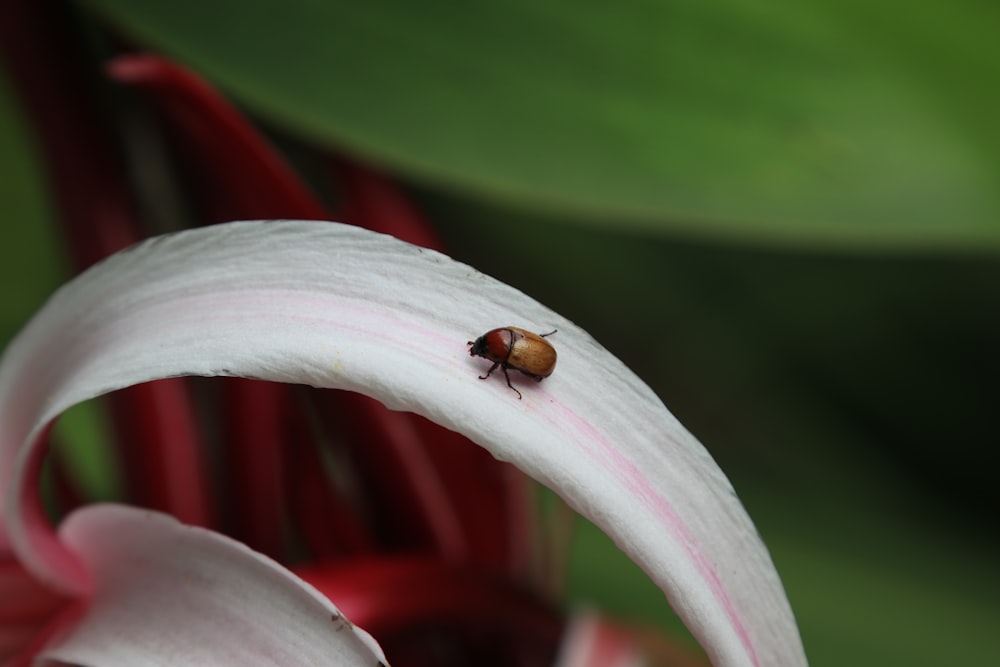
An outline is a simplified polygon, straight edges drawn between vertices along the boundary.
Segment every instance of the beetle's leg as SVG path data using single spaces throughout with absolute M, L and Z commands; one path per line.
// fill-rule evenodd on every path
M 539 334 L 540 337 L 546 337 L 558 332 L 558 329 L 554 329 L 554 330 L 548 333 L 543 334 Z
M 503 371 L 509 388 L 511 388 L 518 396 L 519 400 L 522 400 L 522 396 L 520 392 L 512 386 L 509 376 L 507 366 L 503 364 Z
M 484 380 L 488 378 L 491 374 L 500 364 L 500 362 L 495 362 L 487 372 L 484 376 L 479 376 L 479 379 Z

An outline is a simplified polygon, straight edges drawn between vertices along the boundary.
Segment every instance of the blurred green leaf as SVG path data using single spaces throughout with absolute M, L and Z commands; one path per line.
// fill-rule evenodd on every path
M 55 251 L 49 209 L 40 169 L 26 126 L 0 70 L 0 204 L 3 208 L 0 249 L 0 350 L 60 282 L 60 259 Z
M 67 471 L 77 488 L 89 502 L 114 501 L 124 497 L 124 482 L 112 438 L 113 430 L 100 401 L 87 401 L 71 407 L 58 418 L 53 433 L 53 448 L 57 455 L 63 459 Z
M 992 536 L 962 534 L 955 526 L 964 524 L 961 517 L 943 520 L 928 515 L 933 506 L 892 507 L 875 499 L 878 490 L 858 480 L 841 488 L 837 496 L 810 495 L 787 498 L 761 487 L 744 494 L 784 581 L 813 667 L 907 665 L 913 667 L 936 667 L 942 665 L 995 665 L 1000 661 L 1000 641 L 995 630 L 1000 620 L 1000 613 L 995 602 L 1000 586 Z M 905 499 L 915 501 L 912 492 Z
M 1000 8 L 971 0 L 913 5 L 902 0 L 746 3 L 735 0 L 668 2 L 633 0 L 624 3 L 527 1 L 469 5 L 457 2 L 291 2 L 84 0 L 126 32 L 194 67 L 246 104 L 275 121 L 432 182 L 539 209 L 559 208 L 598 224 L 617 224 L 762 241 L 842 246 L 1000 248 L 1000 67 L 1000 40 L 994 39 Z

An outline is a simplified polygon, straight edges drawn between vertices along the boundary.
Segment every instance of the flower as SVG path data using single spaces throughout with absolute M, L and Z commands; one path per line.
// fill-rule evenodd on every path
M 141 510 L 119 506 L 90 506 L 69 516 L 57 532 L 43 516 L 38 485 L 48 426 L 64 409 L 94 396 L 157 379 L 189 375 L 243 377 L 360 392 L 395 410 L 413 412 L 465 436 L 557 492 L 570 506 L 599 525 L 653 578 L 717 665 L 801 665 L 805 660 L 792 614 L 769 556 L 727 480 L 701 445 L 683 428 L 639 378 L 577 326 L 522 293 L 441 254 L 350 226 L 308 221 L 257 221 L 218 225 L 151 239 L 96 265 L 58 291 L 6 350 L 0 368 L 0 474 L 6 547 L 39 583 L 85 605 L 69 604 L 40 656 L 84 664 L 149 664 L 179 654 L 188 662 L 298 664 L 373 664 L 384 659 L 377 647 L 323 596 L 273 562 L 224 537 Z M 520 402 L 502 382 L 480 382 L 477 361 L 468 356 L 465 341 L 488 327 L 511 322 L 537 330 L 559 329 L 560 368 L 543 383 L 524 383 Z
M 770 560 L 727 482 L 700 445 L 673 419 L 648 388 L 585 333 L 528 297 L 438 253 L 345 225 L 285 221 L 224 224 L 146 241 L 91 268 L 58 292 L 3 354 L 0 372 L 0 664 L 27 664 L 41 657 L 80 664 L 374 664 L 385 659 L 363 628 L 370 630 L 397 664 L 551 664 L 560 642 L 559 665 L 630 664 L 635 641 L 586 615 L 566 622 L 533 581 L 530 488 L 517 468 L 496 461 L 469 438 L 553 488 L 608 531 L 660 584 L 718 664 L 803 664 L 797 631 Z M 41 141 L 72 259 L 80 270 L 141 239 L 153 215 L 140 215 L 100 109 L 73 68 L 80 60 L 59 10 L 41 3 L 3 7 L 6 60 Z M 110 62 L 109 77 L 146 94 L 170 146 L 190 225 L 244 218 L 328 218 L 332 215 L 260 133 L 206 83 L 159 56 L 128 54 Z M 107 392 L 128 505 L 87 505 L 59 456 L 45 457 L 50 422 L 73 404 Z M 519 385 L 525 399 L 518 402 L 502 382 L 478 382 L 483 368 L 467 355 L 466 341 L 497 325 L 559 328 L 560 367 L 545 383 Z M 354 161 L 318 154 L 336 166 L 343 195 L 339 218 L 428 247 L 441 245 L 393 185 Z M 146 198 L 146 211 L 170 210 L 174 200 Z M 39 491 L 42 477 L 55 480 L 53 493 Z M 206 385 L 180 375 L 216 376 Z

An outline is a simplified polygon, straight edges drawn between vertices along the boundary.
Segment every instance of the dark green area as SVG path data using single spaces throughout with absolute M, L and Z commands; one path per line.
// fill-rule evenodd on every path
M 944 247 L 996 251 L 1000 238 L 1000 136 L 995 119 L 1000 116 L 1000 43 L 994 37 L 1000 8 L 971 0 L 914 7 L 902 0 L 751 3 L 638 0 L 616 3 L 539 0 L 470 5 L 452 1 L 290 2 L 86 0 L 83 5 L 101 13 L 128 34 L 187 63 L 264 116 L 307 137 L 357 153 L 430 184 L 536 210 L 571 211 L 578 217 L 647 230 L 814 246 L 899 249 Z
M 51 211 L 31 137 L 0 68 L 0 205 L 3 211 L 0 220 L 0 324 L 0 342 L 5 343 L 22 325 L 61 281 L 60 260 L 49 219 Z

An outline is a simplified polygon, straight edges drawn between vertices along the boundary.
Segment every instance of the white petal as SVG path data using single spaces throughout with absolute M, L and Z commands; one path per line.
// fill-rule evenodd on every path
M 224 665 L 245 666 L 334 665 L 373 667 L 386 660 L 367 634 L 351 625 L 328 600 L 282 567 L 237 542 L 207 530 L 183 525 L 166 515 L 117 505 L 92 506 L 72 514 L 59 529 L 64 542 L 83 558 L 94 579 L 94 594 L 80 622 L 39 656 L 72 664 L 131 667 L 182 665 L 214 667 Z
M 0 370 L 0 481 L 11 473 L 13 451 L 32 441 L 46 422 L 75 402 L 134 383 L 176 374 L 236 375 L 361 391 L 396 409 L 413 411 L 462 433 L 560 493 L 568 503 L 604 529 L 655 580 L 717 665 L 806 665 L 794 619 L 771 560 L 731 486 L 704 448 L 682 427 L 647 386 L 581 329 L 514 289 L 442 255 L 352 227 L 314 222 L 250 222 L 216 226 L 155 239 L 112 258 L 61 289 L 11 346 Z M 559 333 L 549 339 L 560 351 L 555 375 L 538 384 L 513 373 L 524 401 L 507 388 L 501 376 L 478 381 L 487 364 L 469 357 L 466 342 L 491 328 L 508 325 Z M 62 560 L 42 534 L 32 535 L 17 502 L 6 509 L 14 545 L 42 575 L 73 588 L 70 559 Z M 31 460 L 22 452 L 12 499 Z

